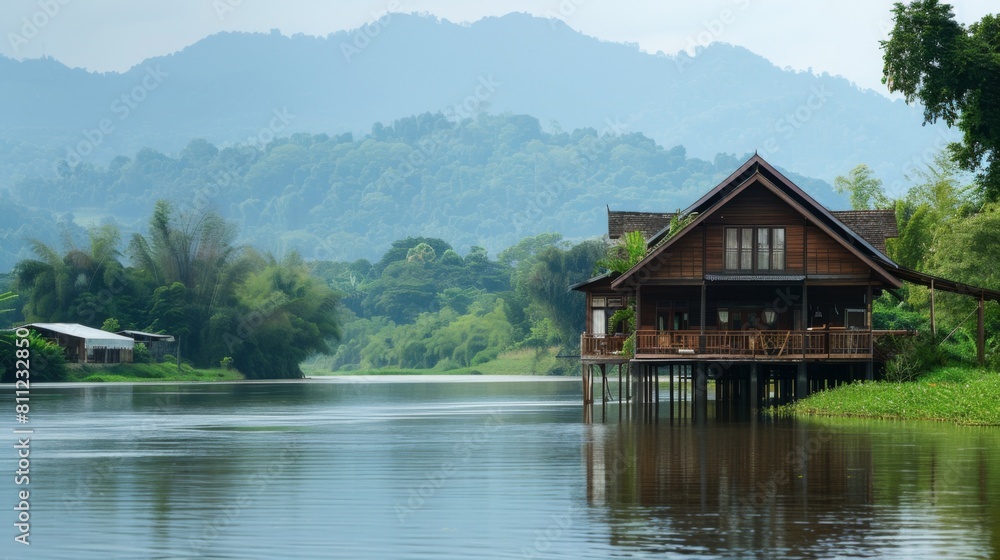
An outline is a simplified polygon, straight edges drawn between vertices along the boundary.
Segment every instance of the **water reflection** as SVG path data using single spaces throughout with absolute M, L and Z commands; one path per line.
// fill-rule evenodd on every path
M 999 552 L 1000 431 L 939 425 L 871 422 L 709 421 L 702 425 L 661 417 L 632 420 L 611 406 L 593 422 L 581 421 L 579 380 L 522 382 L 454 381 L 351 381 L 196 385 L 42 387 L 31 395 L 35 438 L 32 442 L 33 558 L 336 558 L 365 559 L 552 558 L 993 557 Z M 12 471 L 11 454 L 0 456 L 0 469 Z M 0 545 L 0 556 L 17 557 L 7 543 Z
M 998 512 L 988 506 L 1000 497 L 1000 486 L 992 467 L 997 457 L 983 445 L 997 440 L 995 431 L 934 425 L 849 422 L 798 422 L 787 420 L 753 420 L 744 422 L 710 422 L 703 426 L 663 423 L 617 423 L 591 425 L 590 437 L 583 447 L 587 504 L 607 515 L 613 545 L 639 549 L 649 553 L 676 553 L 726 557 L 772 557 L 776 555 L 807 558 L 838 556 L 955 557 L 992 557 L 997 545 Z

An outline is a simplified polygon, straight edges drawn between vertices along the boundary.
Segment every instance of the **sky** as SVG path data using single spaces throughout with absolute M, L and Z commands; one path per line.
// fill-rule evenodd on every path
M 644 52 L 673 54 L 715 41 L 740 45 L 769 59 L 779 67 L 840 75 L 862 87 L 888 94 L 881 84 L 882 60 L 878 41 L 886 38 L 892 24 L 890 0 L 706 0 L 702 1 L 638 0 L 276 0 L 5 0 L 0 15 L 0 54 L 17 59 L 51 56 L 69 66 L 95 71 L 123 71 L 150 57 L 173 53 L 219 31 L 269 31 L 276 28 L 285 34 L 326 35 L 335 31 L 355 29 L 389 12 L 426 13 L 458 23 L 515 12 L 558 18 L 582 33 L 605 40 L 637 44 Z M 952 3 L 958 21 L 965 23 L 975 22 L 987 13 L 1000 11 L 995 0 L 962 0 Z

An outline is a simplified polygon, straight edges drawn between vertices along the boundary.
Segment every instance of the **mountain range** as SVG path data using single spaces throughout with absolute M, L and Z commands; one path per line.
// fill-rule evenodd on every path
M 695 56 L 642 53 L 637 46 L 603 41 L 578 33 L 559 21 L 515 13 L 463 25 L 422 15 L 389 14 L 373 25 L 324 37 L 270 33 L 221 33 L 206 38 L 178 52 L 146 60 L 124 73 L 94 73 L 66 67 L 53 59 L 16 61 L 0 57 L 0 106 L 7 107 L 0 130 L 0 193 L 0 203 L 27 213 L 54 213 L 53 222 L 67 210 L 38 203 L 47 197 L 24 191 L 58 183 L 69 168 L 78 175 L 93 167 L 101 171 L 122 156 L 131 160 L 146 147 L 174 159 L 196 138 L 222 148 L 243 145 L 265 154 L 274 140 L 300 133 L 351 136 L 352 142 L 379 136 L 380 129 L 419 114 L 439 114 L 455 126 L 483 115 L 526 115 L 554 139 L 565 131 L 590 130 L 593 137 L 639 135 L 657 142 L 663 163 L 673 147 L 683 146 L 684 156 L 710 162 L 756 152 L 783 169 L 828 183 L 861 162 L 869 164 L 893 192 L 903 189 L 907 172 L 928 161 L 952 134 L 942 126 L 921 126 L 922 110 L 855 86 L 843 78 L 781 69 L 743 48 L 718 43 L 699 49 Z M 669 211 L 687 204 L 666 184 L 657 189 L 648 192 L 588 197 L 598 204 L 627 204 Z M 113 219 L 134 226 L 142 211 L 121 215 L 112 205 L 102 213 L 102 193 L 93 192 L 87 204 L 92 221 Z M 548 222 L 538 228 L 579 231 L 574 225 Z M 141 194 L 112 191 L 103 195 L 109 200 Z M 436 186 L 434 191 L 461 199 L 468 196 Z M 323 177 L 327 191 L 345 178 Z M 261 186 L 267 192 L 286 189 L 286 183 Z M 170 194 L 189 199 L 198 188 L 190 192 Z M 599 223 L 592 225 L 594 236 L 603 233 Z M 385 248 L 391 239 L 376 242 Z

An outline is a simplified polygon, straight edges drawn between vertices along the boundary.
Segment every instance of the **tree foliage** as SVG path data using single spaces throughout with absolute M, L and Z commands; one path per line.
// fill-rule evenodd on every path
M 594 265 L 599 269 L 603 269 L 621 274 L 627 271 L 644 258 L 647 252 L 646 241 L 641 232 L 635 231 L 626 233 L 607 249 L 607 254 Z
M 881 180 L 874 176 L 874 172 L 865 164 L 860 164 L 852 169 L 847 176 L 837 176 L 834 181 L 834 189 L 839 193 L 849 195 L 852 208 L 856 210 L 883 209 L 892 208 L 893 202 L 884 192 Z
M 177 212 L 170 203 L 158 201 L 146 235 L 136 234 L 129 244 L 130 265 L 123 264 L 118 230 L 108 225 L 90 230 L 88 247 L 81 249 L 68 242 L 64 254 L 41 242 L 34 242 L 35 259 L 24 260 L 15 268 L 18 289 L 27 295 L 23 313 L 29 321 L 78 322 L 114 331 L 124 328 L 171 334 L 180 340 L 183 357 L 199 366 L 214 367 L 224 356 L 232 356 L 237 369 L 249 378 L 300 377 L 299 363 L 312 353 L 332 351 L 328 344 L 340 334 L 337 316 L 337 294 L 325 284 L 311 275 L 302 260 L 293 254 L 280 262 L 249 249 L 233 245 L 235 227 L 212 212 L 195 213 Z
M 881 42 L 884 53 L 883 81 L 891 92 L 902 92 L 908 102 L 919 101 L 924 105 L 924 122 L 931 123 L 941 119 L 950 126 L 956 126 L 962 131 L 962 141 L 950 144 L 949 152 L 961 168 L 970 171 L 978 171 L 979 193 L 985 201 L 994 201 L 1000 198 L 1000 96 L 996 95 L 1000 88 L 1000 17 L 988 15 L 967 27 L 957 22 L 951 6 L 935 0 L 916 0 L 907 5 L 897 2 L 893 10 L 894 26 L 887 41 Z

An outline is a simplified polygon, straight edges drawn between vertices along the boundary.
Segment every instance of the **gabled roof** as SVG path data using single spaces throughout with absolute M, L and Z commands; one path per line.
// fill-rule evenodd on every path
M 883 249 L 879 249 L 856 231 L 849 227 L 830 211 L 820 204 L 756 153 L 751 158 L 724 180 L 681 213 L 686 215 L 695 212 L 703 213 L 714 207 L 731 192 L 756 175 L 766 178 L 774 185 L 778 186 L 803 207 L 812 217 L 828 226 L 852 245 L 866 250 L 870 256 L 896 265 L 884 253 L 884 237 L 882 241 Z M 649 246 L 653 247 L 662 240 L 669 230 L 668 226 L 649 239 Z M 849 220 L 854 219 L 855 223 L 861 221 L 854 216 L 861 217 L 857 210 L 848 215 Z M 895 232 L 894 213 L 892 223 Z M 875 214 L 883 218 L 886 214 Z
M 671 238 L 665 239 L 669 229 L 664 229 L 649 240 L 648 244 L 652 249 L 643 260 L 612 282 L 612 288 L 618 288 L 637 271 L 641 269 L 736 196 L 751 185 L 758 184 L 762 185 L 864 262 L 892 286 L 901 287 L 901 281 L 887 272 L 882 265 L 898 266 L 881 251 L 852 230 L 759 156 L 755 154 L 730 176 L 685 210 L 684 214 L 698 213 L 697 217 Z
M 41 331 L 46 331 L 74 338 L 84 339 L 89 344 L 98 344 L 113 348 L 133 348 L 134 340 L 128 337 L 82 325 L 73 323 L 32 323 L 23 326 L 23 328 L 34 329 Z

